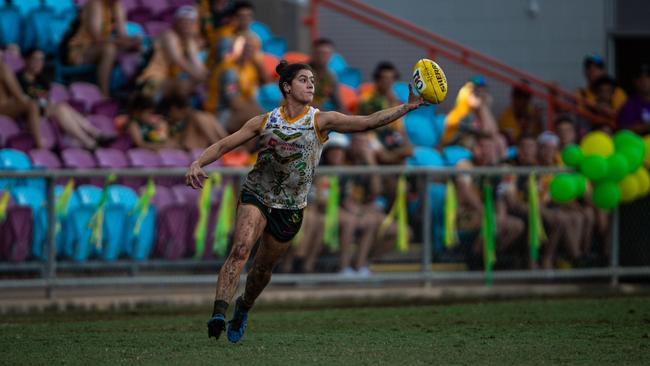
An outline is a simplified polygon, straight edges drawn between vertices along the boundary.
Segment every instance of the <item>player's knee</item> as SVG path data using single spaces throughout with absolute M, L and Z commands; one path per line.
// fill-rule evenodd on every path
M 244 262 L 248 259 L 250 252 L 250 247 L 242 243 L 238 244 L 235 244 L 233 247 L 231 251 L 231 255 L 230 255 L 233 261 L 240 262 Z

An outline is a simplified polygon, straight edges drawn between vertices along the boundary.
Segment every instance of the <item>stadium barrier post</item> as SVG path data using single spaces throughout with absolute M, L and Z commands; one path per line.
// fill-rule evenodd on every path
M 619 256 L 620 244 L 619 240 L 620 224 L 620 211 L 617 206 L 612 213 L 612 236 L 611 263 L 610 261 L 611 278 L 610 282 L 611 286 L 617 286 L 619 283 L 619 277 L 618 273 L 619 267 Z
M 423 176 L 425 193 L 424 196 L 424 210 L 422 227 L 423 233 L 423 246 L 422 269 L 423 274 L 427 277 L 424 283 L 425 287 L 431 287 L 432 282 L 427 275 L 432 269 L 432 243 L 431 222 L 432 218 L 431 207 L 431 199 L 428 185 L 430 180 L 430 173 L 426 172 Z
M 56 276 L 56 252 L 55 235 L 56 231 L 55 204 L 55 194 L 54 190 L 55 186 L 54 178 L 50 176 L 46 177 L 47 199 L 46 206 L 47 204 L 47 220 L 48 224 L 47 233 L 47 251 L 46 276 L 46 298 L 52 298 L 52 282 Z

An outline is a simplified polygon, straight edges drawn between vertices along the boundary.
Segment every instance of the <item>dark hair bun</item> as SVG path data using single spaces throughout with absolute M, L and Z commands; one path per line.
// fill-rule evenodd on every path
M 277 65 L 275 70 L 278 75 L 282 75 L 289 65 L 289 63 L 285 60 L 281 60 L 279 64 Z

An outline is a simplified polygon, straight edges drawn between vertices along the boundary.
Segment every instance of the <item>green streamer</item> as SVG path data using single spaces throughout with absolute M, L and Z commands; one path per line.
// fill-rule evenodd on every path
M 213 252 L 222 257 L 225 256 L 228 246 L 228 241 L 230 233 L 234 224 L 235 213 L 236 209 L 234 190 L 232 182 L 229 182 L 226 186 L 223 192 L 221 202 L 219 209 L 217 222 L 214 229 Z
M 94 244 L 97 249 L 101 249 L 103 238 L 103 229 L 105 206 L 108 200 L 108 188 L 117 178 L 115 174 L 110 174 L 107 178 L 105 182 L 101 197 L 96 210 L 91 219 L 89 223 L 89 227 L 92 231 L 91 235 L 90 242 Z
M 205 247 L 205 242 L 207 231 L 208 218 L 210 209 L 212 189 L 213 185 L 221 186 L 221 175 L 217 173 L 213 173 L 205 181 L 198 201 L 199 213 L 199 219 L 194 233 L 195 243 L 195 258 L 201 258 L 203 255 Z
M 0 199 L 0 223 L 4 222 L 6 218 L 7 210 L 9 199 L 9 193 L 8 191 L 4 191 L 1 198 Z
M 484 244 L 484 258 L 485 280 L 486 286 L 491 287 L 493 282 L 493 271 L 496 260 L 496 222 L 494 208 L 493 195 L 492 186 L 488 183 L 484 183 L 483 187 L 484 199 L 484 211 L 482 223 L 481 232 Z
M 393 222 L 397 221 L 397 232 L 396 249 L 400 252 L 404 252 L 408 251 L 409 244 L 408 241 L 408 214 L 406 204 L 407 185 L 405 176 L 399 176 L 396 192 L 396 198 L 390 211 L 383 221 L 378 231 L 380 238 Z
M 334 176 L 329 177 L 329 191 L 326 205 L 324 229 L 324 242 L 331 251 L 336 251 L 339 246 L 339 186 L 338 177 Z
M 456 225 L 457 215 L 457 197 L 454 184 L 448 179 L 446 186 L 444 220 L 444 225 L 445 229 L 444 234 L 444 244 L 447 249 L 452 248 L 458 241 Z
M 537 186 L 537 181 L 535 174 L 531 174 L 528 179 L 528 202 L 529 206 L 528 210 L 529 230 L 528 234 L 530 250 L 530 260 L 535 263 L 539 260 L 539 250 L 541 243 L 546 240 L 546 234 L 542 222 L 539 203 L 539 196 Z
M 55 215 L 57 218 L 55 226 L 55 233 L 60 232 L 61 228 L 61 224 L 60 219 L 67 215 L 68 208 L 68 204 L 73 192 L 74 188 L 74 181 L 71 177 L 66 184 L 62 193 L 56 202 L 55 207 Z
M 136 204 L 129 214 L 130 215 L 134 215 L 137 211 L 138 215 L 133 229 L 133 235 L 138 236 L 140 232 L 142 223 L 149 211 L 152 199 L 156 192 L 155 184 L 152 178 L 149 178 L 146 186 L 144 191 L 141 195 Z

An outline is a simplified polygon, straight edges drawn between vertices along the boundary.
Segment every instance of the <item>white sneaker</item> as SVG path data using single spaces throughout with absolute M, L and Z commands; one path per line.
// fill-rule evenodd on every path
M 342 276 L 347 277 L 354 277 L 358 274 L 357 273 L 354 269 L 350 267 L 347 267 L 345 268 L 339 272 Z
M 361 267 L 357 272 L 357 275 L 360 277 L 370 277 L 372 274 L 371 270 L 366 266 L 363 266 L 365 267 Z

